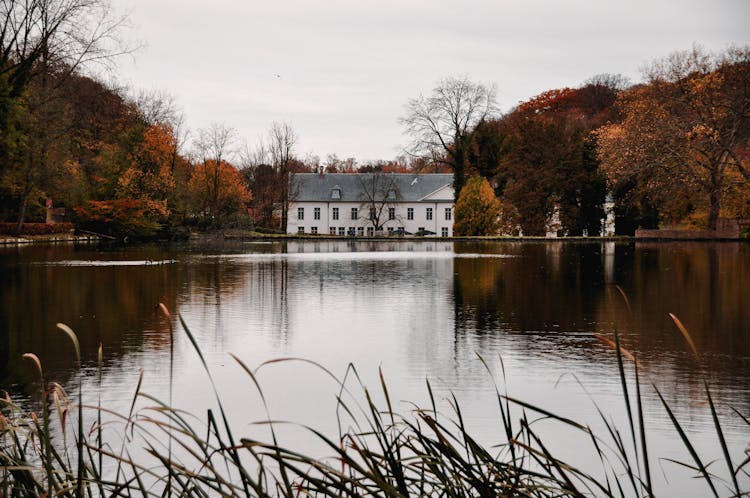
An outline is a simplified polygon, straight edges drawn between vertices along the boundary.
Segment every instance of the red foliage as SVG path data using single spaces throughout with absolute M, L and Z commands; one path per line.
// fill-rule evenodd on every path
M 533 113 L 537 114 L 549 111 L 556 111 L 569 108 L 576 101 L 579 90 L 567 88 L 548 90 L 529 100 L 520 104 L 517 109 L 517 112 L 524 113 Z

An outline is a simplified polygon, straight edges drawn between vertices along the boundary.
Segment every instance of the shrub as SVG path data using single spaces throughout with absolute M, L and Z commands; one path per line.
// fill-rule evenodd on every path
M 0 223 L 0 234 L 11 235 L 42 235 L 55 234 L 70 233 L 75 229 L 72 223 L 49 224 L 45 223 L 24 223 L 19 233 L 17 229 L 18 227 L 17 223 Z
M 260 227 L 256 227 L 255 230 L 257 233 L 266 234 L 272 234 L 281 235 L 285 234 L 285 232 L 281 230 L 272 228 Z
M 455 209 L 455 215 L 454 234 L 461 236 L 477 236 L 496 235 L 499 228 L 499 219 L 501 212 L 501 205 L 487 179 L 479 176 L 472 176 L 466 183 L 459 195 Z

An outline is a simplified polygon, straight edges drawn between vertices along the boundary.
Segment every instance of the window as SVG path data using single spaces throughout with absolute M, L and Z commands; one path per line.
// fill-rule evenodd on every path
M 311 232 L 309 233 L 314 234 L 318 234 L 318 228 L 316 227 L 311 227 Z
M 396 198 L 396 192 L 393 190 L 389 190 L 387 194 L 387 198 L 392 200 Z
M 315 207 L 314 210 L 314 220 L 320 220 L 321 211 L 319 207 Z
M 445 208 L 445 220 L 451 220 L 452 218 L 452 212 L 451 208 Z
M 424 232 L 425 230 L 425 228 L 423 227 L 418 227 L 418 232 Z
M 334 199 L 340 199 L 341 197 L 341 190 L 337 188 L 334 188 L 331 193 L 331 198 Z
M 370 212 L 369 217 L 370 220 L 375 220 L 376 216 L 376 209 L 371 207 L 369 211 Z
M 394 231 L 394 228 L 392 227 L 387 227 L 387 231 L 390 236 Z
M 433 209 L 431 208 L 426 208 L 426 219 L 428 220 L 432 220 L 433 218 Z
M 304 209 L 303 207 L 299 207 L 298 210 L 298 215 L 297 213 L 298 220 L 303 220 L 304 218 Z
M 345 235 L 345 227 L 338 227 L 338 235 L 342 236 Z
M 336 235 L 336 227 L 329 227 L 329 234 L 332 235 Z
M 407 219 L 409 220 L 413 220 L 414 218 L 414 209 L 412 208 L 407 208 Z
M 356 231 L 354 227 L 349 227 L 347 233 L 350 236 L 354 236 L 356 232 Z
M 338 220 L 339 218 L 339 208 L 335 207 L 333 208 L 332 209 L 332 219 L 334 220 Z
M 351 208 L 351 219 L 354 220 L 358 219 L 358 208 Z
M 298 229 L 298 234 L 304 234 L 305 232 L 304 233 L 304 228 L 303 226 L 299 226 Z
M 388 208 L 388 219 L 390 220 L 394 220 L 395 218 L 395 208 Z
M 441 236 L 444 237 L 448 237 L 449 231 L 447 227 L 442 227 L 441 230 Z
M 371 227 L 367 227 L 367 235 L 371 237 L 372 236 L 374 235 L 374 227 L 370 226 Z
M 361 226 L 357 228 L 357 235 L 359 236 L 363 236 L 364 234 L 364 227 L 361 227 Z

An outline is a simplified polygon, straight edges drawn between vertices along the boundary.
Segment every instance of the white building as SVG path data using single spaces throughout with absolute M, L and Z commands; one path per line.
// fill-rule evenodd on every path
M 292 182 L 287 224 L 287 232 L 291 234 L 318 234 L 367 236 L 398 233 L 423 234 L 449 237 L 453 235 L 454 204 L 453 174 L 407 174 L 385 173 L 337 174 L 306 173 L 295 175 Z

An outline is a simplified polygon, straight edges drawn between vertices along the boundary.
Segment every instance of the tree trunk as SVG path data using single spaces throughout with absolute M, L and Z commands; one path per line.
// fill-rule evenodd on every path
M 720 211 L 721 207 L 721 197 L 719 189 L 714 188 L 710 193 L 710 202 L 708 218 L 708 230 L 716 230 Z
M 22 197 L 19 209 L 19 216 L 17 226 L 17 234 L 19 235 L 21 234 L 22 226 L 24 222 L 26 209 L 27 209 L 28 199 L 28 194 L 24 193 Z
M 709 202 L 708 225 L 708 230 L 716 230 L 718 218 L 720 213 L 722 197 L 722 178 L 723 178 L 721 161 L 723 161 L 723 157 L 718 164 L 711 164 L 712 167 L 710 171 L 710 183 Z

